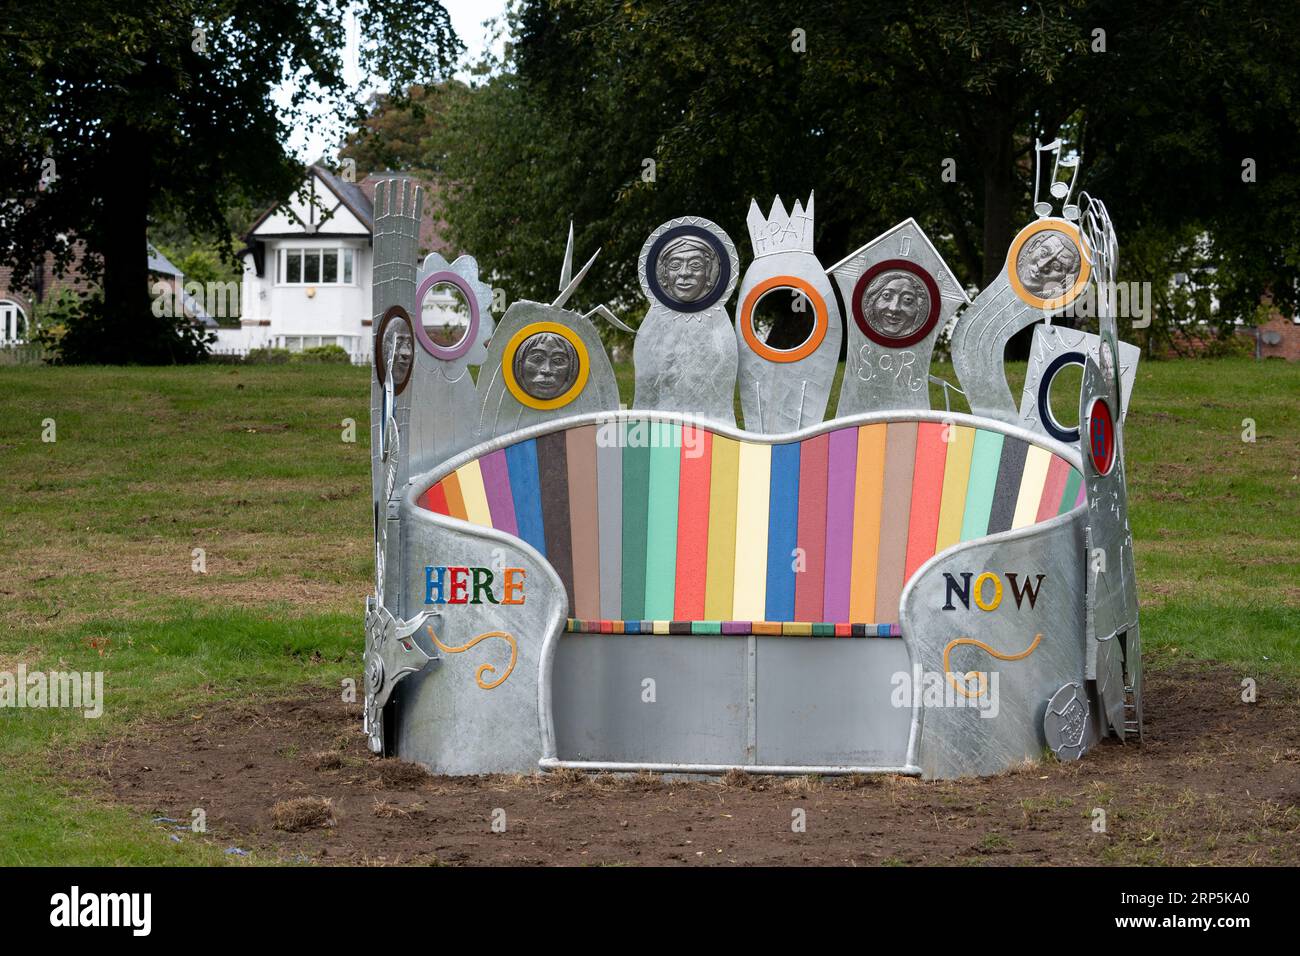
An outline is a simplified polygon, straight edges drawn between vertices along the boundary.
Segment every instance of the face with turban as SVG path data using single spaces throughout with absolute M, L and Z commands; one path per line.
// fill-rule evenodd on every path
M 684 236 L 671 242 L 660 252 L 656 268 L 657 277 L 661 288 L 669 295 L 681 302 L 688 303 L 697 301 L 710 293 L 716 285 L 720 271 L 718 255 L 709 243 L 694 237 Z

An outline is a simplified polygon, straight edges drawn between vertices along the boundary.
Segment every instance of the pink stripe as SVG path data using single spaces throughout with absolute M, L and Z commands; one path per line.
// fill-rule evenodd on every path
M 937 535 L 947 450 L 944 434 L 948 427 L 944 423 L 925 422 L 918 425 L 910 519 L 904 576 L 905 583 L 920 566 L 934 555 Z
M 480 469 L 492 520 L 493 527 L 513 535 L 518 535 L 518 531 L 505 451 L 501 449 L 480 458 Z
M 803 570 L 796 574 L 795 618 L 801 621 L 821 621 L 824 590 L 827 467 L 828 455 L 828 439 L 826 433 L 801 442 L 798 518 L 796 546 L 803 551 Z
M 1086 498 L 1086 479 L 1081 479 L 1078 492 L 1073 508 L 1083 504 Z
M 853 524 L 858 428 L 852 427 L 829 433 L 826 527 L 824 602 L 822 619 L 829 622 L 848 622 L 849 616 Z
M 1069 467 L 1068 463 L 1058 456 L 1053 455 L 1049 467 L 1038 511 L 1036 517 L 1036 522 L 1042 522 L 1057 515 L 1060 503 L 1068 477 Z

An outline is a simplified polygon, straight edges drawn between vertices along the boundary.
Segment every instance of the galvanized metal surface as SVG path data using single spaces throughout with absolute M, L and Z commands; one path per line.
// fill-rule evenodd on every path
M 739 262 L 734 243 L 720 227 L 705 218 L 689 216 L 668 221 L 649 234 L 638 259 L 638 277 L 643 292 L 651 304 L 634 341 L 635 389 L 633 407 L 696 414 L 700 419 L 735 425 L 734 398 L 738 361 L 736 338 L 726 306 L 739 279 Z M 689 300 L 680 300 L 662 288 L 657 275 L 666 270 L 661 260 L 673 250 L 660 248 L 677 233 L 676 243 L 694 243 L 697 258 L 712 266 L 700 280 L 700 288 L 686 290 Z M 696 229 L 714 240 L 709 244 L 691 235 Z M 650 253 L 659 250 L 654 260 Z M 711 300 L 704 308 L 695 308 Z
M 1039 325 L 1034 330 L 1020 408 L 1020 420 L 1026 427 L 1065 442 L 1079 441 L 1078 425 L 1063 425 L 1055 420 L 1050 408 L 1050 394 L 1052 383 L 1063 367 L 1074 366 L 1082 368 L 1086 355 L 1098 351 L 1101 339 L 1095 334 L 1056 325 Z M 1123 409 L 1126 413 L 1142 349 L 1127 343 L 1118 342 L 1118 359 Z
M 831 285 L 813 251 L 814 201 L 810 195 L 806 209 L 798 201 L 788 214 L 778 196 L 766 218 L 752 202 L 748 223 L 755 255 L 740 285 L 737 309 L 736 332 L 739 354 L 739 384 L 742 413 L 747 431 L 763 434 L 778 434 L 797 430 L 823 421 L 842 340 L 842 317 Z M 758 301 L 766 294 L 791 294 L 802 287 L 817 317 L 810 352 L 795 359 L 802 350 L 790 350 L 779 356 L 754 344 L 752 328 L 746 330 Z M 768 293 L 759 289 L 767 283 Z
M 827 271 L 835 280 L 848 309 L 846 363 L 836 413 L 837 417 L 885 409 L 929 408 L 928 375 L 935 341 L 958 308 L 971 302 L 956 277 L 916 222 L 909 218 L 869 242 Z M 920 330 L 910 321 L 891 336 L 874 314 L 881 290 L 896 276 L 909 269 L 930 279 L 939 296 L 933 301 L 928 287 L 917 290 L 924 299 L 912 308 L 932 310 L 932 314 Z M 908 332 L 925 331 L 919 340 L 907 343 Z M 876 333 L 870 338 L 857 318 Z M 873 272 L 886 266 L 877 278 Z

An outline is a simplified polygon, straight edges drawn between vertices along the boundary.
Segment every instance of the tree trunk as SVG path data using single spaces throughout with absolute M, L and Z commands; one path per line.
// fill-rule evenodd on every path
M 104 262 L 104 313 L 102 353 L 106 362 L 155 364 L 173 362 L 167 331 L 152 313 L 148 285 L 147 252 L 147 226 L 150 165 L 145 136 L 123 122 L 112 127 L 99 180 L 103 212 L 99 244 Z
M 987 116 L 981 153 L 983 167 L 984 203 L 983 238 L 983 285 L 987 287 L 999 274 L 1003 267 L 1012 236 L 1011 216 L 1015 193 L 1013 142 L 1014 127 L 1010 115 L 997 114 Z

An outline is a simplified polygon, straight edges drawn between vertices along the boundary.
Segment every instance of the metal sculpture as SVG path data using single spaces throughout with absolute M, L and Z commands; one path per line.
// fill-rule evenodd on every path
M 734 396 L 738 362 L 736 341 L 726 306 L 739 278 L 739 261 L 733 242 L 717 224 L 699 217 L 682 217 L 666 222 L 651 233 L 642 248 L 638 262 L 638 280 L 651 306 L 639 327 L 633 353 L 635 372 L 634 407 L 678 411 L 734 425 Z
M 958 307 L 971 302 L 959 282 L 915 221 L 909 218 L 854 252 L 827 271 L 834 277 L 850 313 L 845 367 L 836 415 L 841 416 L 881 409 L 929 408 L 929 369 L 935 341 Z
M 1065 201 L 1060 219 L 1036 196 L 1037 220 L 1019 233 L 999 278 L 971 302 L 917 224 L 909 219 L 830 268 L 849 312 L 847 373 L 833 418 L 823 422 L 842 331 L 834 290 L 812 249 L 813 204 L 748 211 L 755 256 L 743 276 L 729 238 L 706 218 L 675 218 L 650 234 L 637 265 L 650 308 L 635 337 L 636 408 L 623 410 L 594 316 L 631 333 L 604 305 L 582 314 L 566 306 L 596 257 L 574 274 L 571 227 L 555 301 L 512 303 L 494 331 L 474 259 L 414 261 L 420 195 L 406 183 L 382 184 L 376 200 L 375 359 L 372 400 L 376 577 L 366 616 L 366 727 L 373 747 L 454 775 L 551 769 L 806 773 L 887 772 L 945 778 L 999 772 L 1046 752 L 1075 761 L 1106 737 L 1140 738 L 1144 730 L 1138 608 L 1125 480 L 1123 423 L 1138 356 L 1116 338 L 1113 289 L 1118 245 L 1104 204 L 1053 181 L 1050 197 Z M 1037 329 L 1021 410 L 1013 408 L 1002 357 L 1008 336 L 1096 288 L 1100 321 L 1096 335 L 1049 324 Z M 953 359 L 973 414 L 928 410 L 929 361 L 939 329 L 964 304 L 954 326 Z M 1051 411 L 1052 385 L 1069 364 L 1083 366 L 1078 428 L 1064 426 Z M 422 304 L 439 287 L 467 306 L 439 326 Z M 1077 173 L 1077 161 L 1055 143 L 1041 149 Z M 779 319 L 758 308 L 766 296 L 787 297 Z M 738 282 L 736 332 L 728 330 L 727 300 Z M 736 386 L 746 429 L 732 421 Z
M 806 208 L 797 200 L 789 213 L 777 196 L 766 218 L 752 200 L 746 220 L 755 256 L 741 282 L 735 332 L 739 343 L 739 381 L 742 412 L 748 430 L 765 434 L 791 432 L 823 420 L 842 337 L 840 311 L 831 286 L 814 252 L 814 201 L 811 193 Z M 758 322 L 760 303 L 771 297 L 791 315 L 805 318 L 809 327 L 792 341 L 774 343 L 781 329 L 777 320 Z

